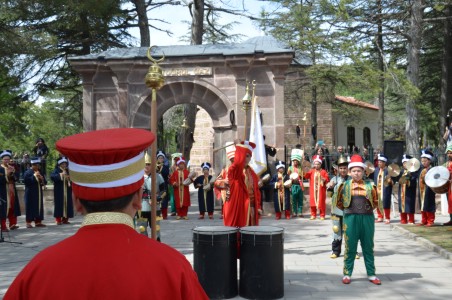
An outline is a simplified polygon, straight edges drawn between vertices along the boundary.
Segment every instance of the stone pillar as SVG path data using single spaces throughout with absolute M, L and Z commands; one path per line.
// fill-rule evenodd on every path
M 115 84 L 117 89 L 118 99 L 118 123 L 119 127 L 128 127 L 129 121 L 129 108 L 128 104 L 129 102 L 128 85 L 129 87 L 128 77 L 130 73 L 131 66 L 130 64 L 124 65 L 126 64 L 111 64 L 110 62 L 109 66 L 114 73 L 116 80 Z
M 94 91 L 94 83 L 93 85 L 94 78 L 97 74 L 97 65 L 78 65 L 74 67 L 80 75 L 82 79 L 83 91 L 83 127 L 85 131 L 90 131 L 95 129 L 95 105 L 93 89 Z

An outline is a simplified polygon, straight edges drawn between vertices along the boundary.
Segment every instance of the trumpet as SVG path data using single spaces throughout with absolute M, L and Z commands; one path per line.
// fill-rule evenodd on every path
M 156 167 L 156 171 L 157 173 L 161 173 L 163 167 L 163 163 L 157 162 Z
M 15 167 L 13 165 L 9 164 L 7 166 L 7 177 L 12 178 L 14 177 L 15 169 Z
M 67 184 L 69 188 L 71 186 L 70 175 L 69 175 L 67 167 L 62 168 L 63 172 L 62 173 L 63 178 L 67 180 Z
M 34 175 L 40 185 L 44 185 L 44 181 L 43 177 L 40 172 L 39 170 L 38 170 L 34 172 Z

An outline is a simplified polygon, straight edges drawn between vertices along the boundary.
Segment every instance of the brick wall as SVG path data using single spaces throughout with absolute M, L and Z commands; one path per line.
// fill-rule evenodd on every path
M 212 120 L 208 113 L 205 110 L 198 106 L 199 109 L 196 116 L 196 121 L 194 133 L 194 143 L 190 153 L 190 171 L 196 171 L 200 176 L 201 172 L 200 165 L 204 162 L 208 162 L 212 164 L 213 155 L 212 151 L 212 147 L 214 139 L 214 133 Z

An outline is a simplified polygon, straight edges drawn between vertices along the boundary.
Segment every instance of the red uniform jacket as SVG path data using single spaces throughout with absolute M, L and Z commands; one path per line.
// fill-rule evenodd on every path
M 449 186 L 449 190 L 447 194 L 448 198 L 448 213 L 451 214 L 452 214 L 452 181 L 451 184 Z M 450 173 L 449 181 L 450 180 L 452 179 L 452 162 L 447 162 L 445 165 L 449 171 Z
M 38 253 L 20 273 L 6 292 L 4 300 L 24 300 L 63 299 L 67 300 L 114 299 L 208 299 L 198 280 L 196 275 L 187 259 L 176 250 L 162 243 L 157 242 L 138 233 L 128 225 L 122 224 L 96 224 L 81 227 L 76 234 Z
M 326 205 L 326 185 L 329 181 L 329 177 L 327 172 L 323 169 L 317 171 L 314 169 L 309 170 L 304 176 L 304 178 L 309 180 L 310 206 L 313 207 L 317 207 L 324 210 Z M 316 177 L 316 173 L 320 175 L 320 177 Z M 323 177 L 323 183 L 321 182 Z
M 189 186 L 185 186 L 183 185 L 183 181 L 188 178 L 189 172 L 189 171 L 184 169 L 182 172 L 183 176 L 179 177 L 180 170 L 176 169 L 172 174 L 170 178 L 170 185 L 174 185 L 174 183 L 179 183 L 179 187 L 174 186 L 174 195 L 175 204 L 176 208 L 180 208 L 183 206 L 189 206 L 191 205 L 189 189 Z
M 260 191 L 258 185 L 258 177 L 251 167 L 248 167 L 246 172 L 251 175 L 252 181 L 252 188 L 254 191 L 254 211 L 250 205 L 250 198 L 245 180 L 244 167 L 247 149 L 238 146 L 236 149 L 234 161 L 228 169 L 227 173 L 227 177 L 229 181 L 230 189 L 230 196 L 229 201 L 226 201 L 224 205 L 224 226 L 242 227 L 250 225 L 250 220 L 252 217 L 254 221 L 254 225 L 258 225 L 259 219 L 258 211 L 261 207 Z

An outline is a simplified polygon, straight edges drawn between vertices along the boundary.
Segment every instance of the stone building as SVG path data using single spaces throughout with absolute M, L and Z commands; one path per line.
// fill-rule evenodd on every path
M 157 93 L 157 115 L 160 119 L 168 109 L 179 104 L 192 103 L 201 108 L 198 113 L 197 126 L 194 130 L 194 143 L 191 154 L 191 166 L 199 166 L 202 161 L 212 161 L 216 175 L 225 163 L 224 151 L 213 152 L 214 148 L 220 147 L 236 138 L 243 138 L 245 119 L 245 111 L 241 109 L 241 100 L 245 94 L 246 81 L 256 80 L 255 92 L 262 115 L 262 125 L 267 144 L 275 146 L 278 150 L 275 159 L 285 159 L 284 150 L 286 145 L 288 150 L 298 143 L 306 146 L 312 144 L 310 113 L 311 92 L 308 79 L 304 72 L 310 64 L 309 59 L 295 55 L 294 51 L 285 47 L 271 37 L 257 37 L 238 44 L 170 46 L 154 48 L 153 57 L 166 56 L 160 65 L 165 76 L 165 84 Z M 125 48 L 108 50 L 100 53 L 70 58 L 71 65 L 81 76 L 83 88 L 83 125 L 85 130 L 92 130 L 116 127 L 125 127 L 150 128 L 151 102 L 151 92 L 144 82 L 144 78 L 151 63 L 147 57 L 147 48 Z M 330 88 L 326 87 L 317 91 L 318 115 L 317 138 L 324 140 L 327 145 L 333 145 L 342 138 L 340 125 L 333 116 L 333 104 L 335 97 Z M 297 137 L 295 131 L 297 124 L 302 128 L 302 137 Z M 303 121 L 304 114 L 308 117 Z

